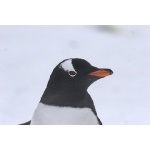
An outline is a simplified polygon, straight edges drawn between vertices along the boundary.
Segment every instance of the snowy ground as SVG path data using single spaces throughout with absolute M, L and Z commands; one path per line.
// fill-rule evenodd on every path
M 150 26 L 115 26 L 111 27 L 99 26 L 0 26 L 0 124 L 18 124 L 30 120 L 31 117 L 36 107 L 45 88 L 50 75 L 54 67 L 62 60 L 68 58 L 83 58 L 87 60 L 92 64 L 100 68 L 109 68 L 115 71 L 113 75 L 100 80 L 94 83 L 89 89 L 89 91 L 94 101 L 98 115 L 104 124 L 150 124 L 150 45 Z

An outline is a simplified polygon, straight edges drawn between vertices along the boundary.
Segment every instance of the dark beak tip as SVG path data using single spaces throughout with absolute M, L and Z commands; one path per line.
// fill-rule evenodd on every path
M 114 72 L 110 69 L 103 69 L 108 72 L 109 72 L 110 75 L 114 74 L 112 73 Z
M 103 69 L 107 71 L 108 71 L 111 76 L 113 73 L 114 72 L 110 69 Z
M 113 73 L 113 72 L 110 68 L 109 71 L 111 76 Z

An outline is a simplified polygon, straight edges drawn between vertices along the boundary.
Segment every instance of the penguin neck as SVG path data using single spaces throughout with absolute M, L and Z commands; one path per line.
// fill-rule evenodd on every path
M 63 81 L 56 80 L 50 79 L 48 83 L 45 91 L 42 97 L 49 97 L 53 96 L 51 97 L 57 96 L 57 97 L 59 96 L 64 99 L 66 98 L 69 99 L 67 98 L 72 98 L 72 100 L 75 96 L 76 99 L 83 99 L 83 98 L 87 92 L 87 87 L 81 83 L 77 82 L 68 82 L 63 80 Z
M 80 108 L 84 107 L 88 107 L 93 109 L 94 107 L 93 101 L 92 100 L 90 96 L 87 91 L 87 88 L 81 88 L 81 86 L 75 86 L 77 85 L 72 86 L 67 84 L 63 84 L 63 86 L 59 84 L 52 84 L 52 82 L 49 82 L 45 91 L 44 92 L 40 102 L 47 105 L 63 106 L 74 107 L 80 107 Z
M 76 86 L 70 86 L 70 87 L 66 85 L 64 88 L 64 86 L 62 87 L 56 84 L 51 84 L 53 83 L 49 82 L 46 89 L 43 94 L 41 98 L 40 104 L 41 103 L 48 105 L 55 106 L 65 107 L 84 108 L 86 107 L 89 108 L 93 111 L 95 115 L 97 115 L 93 101 L 91 97 L 87 91 L 87 88 L 83 88 L 82 90 L 80 86 L 80 88 Z
M 54 102 L 59 100 L 59 101 L 61 100 L 62 102 L 73 101 L 81 101 L 83 98 L 84 100 L 84 98 L 87 93 L 87 91 L 73 86 L 69 87 L 65 86 L 66 87 L 62 87 L 55 85 L 53 86 L 47 86 L 46 90 L 45 90 L 41 99 L 41 102 L 44 102 L 49 104 L 53 101 Z

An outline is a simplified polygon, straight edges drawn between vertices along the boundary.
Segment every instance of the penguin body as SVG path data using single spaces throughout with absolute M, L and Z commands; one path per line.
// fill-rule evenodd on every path
M 80 108 L 64 107 L 56 106 L 46 105 L 40 102 L 37 108 L 34 113 L 31 123 L 31 125 L 34 124 L 43 125 L 41 124 L 50 125 L 88 125 L 86 124 L 93 125 L 98 125 L 99 123 L 96 116 L 95 115 L 90 108 Z
M 83 59 L 74 58 L 70 59 L 67 59 L 58 64 L 54 69 L 51 75 L 48 83 L 46 88 L 36 109 L 31 120 L 31 125 L 37 124 L 38 125 L 46 124 L 57 125 L 95 125 L 102 124 L 100 120 L 97 115 L 95 107 L 93 101 L 91 97 L 87 91 L 88 87 L 94 82 L 99 79 L 112 74 L 112 70 L 108 69 L 100 69 L 93 66 L 85 60 Z

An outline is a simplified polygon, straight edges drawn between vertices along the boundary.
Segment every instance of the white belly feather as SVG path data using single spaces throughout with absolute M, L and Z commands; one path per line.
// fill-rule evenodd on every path
M 47 105 L 40 103 L 39 102 L 38 106 L 35 111 L 31 121 L 31 124 L 44 125 L 98 125 L 98 121 L 96 116 L 94 114 L 90 108 L 77 108 L 65 107 L 53 106 Z

